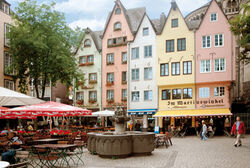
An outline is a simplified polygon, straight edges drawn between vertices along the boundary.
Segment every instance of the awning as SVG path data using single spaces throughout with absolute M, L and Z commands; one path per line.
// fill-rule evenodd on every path
M 156 113 L 157 109 L 132 109 L 128 110 L 128 115 L 146 115 L 151 114 L 151 115 Z
M 229 109 L 227 108 L 218 108 L 216 109 L 196 109 L 178 110 L 173 110 L 163 111 L 159 111 L 152 117 L 181 117 L 198 116 L 227 116 L 232 115 Z

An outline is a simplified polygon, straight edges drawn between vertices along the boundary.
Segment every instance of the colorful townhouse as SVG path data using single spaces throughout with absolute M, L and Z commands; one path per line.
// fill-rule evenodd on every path
M 101 110 L 101 106 L 102 102 L 101 98 L 102 96 L 101 87 L 102 87 L 101 83 L 102 77 L 102 59 L 101 50 L 102 48 L 101 37 L 100 37 L 103 32 L 104 31 L 93 31 L 89 28 L 88 27 L 85 31 L 85 35 L 82 41 L 82 45 L 79 48 L 76 53 L 76 60 L 77 58 L 79 64 L 79 68 L 82 72 L 84 75 L 85 80 L 83 84 L 77 89 L 79 90 L 75 90 L 75 99 L 76 105 L 89 109 L 93 111 L 97 111 Z
M 156 51 L 156 29 L 155 27 L 147 15 L 145 14 L 141 22 L 137 32 L 135 36 L 134 41 L 128 44 L 128 77 L 129 75 L 128 82 L 128 115 L 135 115 L 138 117 L 143 117 L 143 129 L 147 131 L 148 125 L 148 118 L 152 118 L 152 115 L 157 111 L 158 103 L 158 89 L 156 81 L 156 66 L 157 62 Z
M 195 37 L 196 45 L 196 52 L 195 56 L 196 62 L 196 76 L 195 80 L 196 84 L 196 108 L 201 109 L 208 110 L 209 113 L 213 115 L 230 115 L 230 109 L 231 103 L 233 83 L 235 80 L 236 75 L 235 66 L 236 53 L 237 53 L 236 47 L 235 38 L 231 32 L 227 17 L 224 13 L 222 9 L 215 0 L 212 0 L 196 32 L 196 39 Z
M 14 23 L 13 19 L 12 21 L 10 5 L 7 1 L 3 0 L 0 0 L 0 45 L 0 86 L 3 87 L 13 90 L 16 90 L 16 83 L 13 79 L 12 76 L 14 75 L 14 71 L 12 72 L 8 71 L 8 68 L 11 64 L 12 60 L 8 51 L 9 49 L 9 43 L 8 45 L 9 40 L 7 36 L 7 34 L 10 30 L 10 25 Z
M 127 108 L 127 54 L 128 50 L 127 45 L 128 41 L 133 41 L 135 33 L 136 33 L 139 25 L 145 13 L 145 8 L 126 9 L 120 1 L 121 0 L 116 0 L 112 11 L 109 15 L 105 26 L 102 38 L 102 100 L 102 109 L 108 109 L 112 108 L 114 104 L 122 104 Z
M 171 8 L 168 15 L 164 26 L 162 30 L 156 37 L 157 68 L 158 99 L 159 101 L 158 111 L 155 116 L 158 120 L 155 124 L 161 126 L 168 124 L 163 124 L 166 120 L 171 118 L 171 124 L 174 124 L 175 118 L 176 117 L 183 115 L 183 111 L 190 109 L 195 109 L 195 60 L 195 55 L 194 50 L 195 45 L 194 38 L 194 31 L 189 28 L 184 19 L 181 12 L 178 7 L 175 1 L 171 1 Z

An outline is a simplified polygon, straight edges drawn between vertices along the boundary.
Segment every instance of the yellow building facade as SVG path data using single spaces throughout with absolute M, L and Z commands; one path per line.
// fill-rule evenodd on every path
M 195 109 L 195 75 L 194 77 L 195 71 L 194 35 L 194 31 L 189 29 L 175 1 L 171 3 L 171 8 L 164 26 L 161 33 L 158 34 L 156 38 L 157 56 L 158 60 L 157 69 L 157 82 L 159 90 L 159 106 L 158 111 L 178 110 L 189 109 Z

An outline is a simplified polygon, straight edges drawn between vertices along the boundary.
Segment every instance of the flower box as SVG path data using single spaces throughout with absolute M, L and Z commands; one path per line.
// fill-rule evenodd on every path
M 121 101 L 127 101 L 127 100 L 126 96 L 125 98 L 122 98 Z
M 122 84 L 127 84 L 127 81 L 122 81 Z
M 110 103 L 108 104 L 113 103 L 114 103 L 114 99 L 107 99 L 107 103 Z
M 93 62 L 87 62 L 86 65 L 93 65 L 95 63 Z
M 77 100 L 76 103 L 77 104 L 79 105 L 83 105 L 83 100 Z
M 89 103 L 93 104 L 97 102 L 97 100 L 95 99 L 89 99 Z
M 106 85 L 106 86 L 110 86 L 114 85 L 114 81 L 108 81 Z
M 91 80 L 90 79 L 89 84 L 96 84 L 97 82 L 97 80 Z
M 123 61 L 122 64 L 127 64 L 127 61 Z
M 107 65 L 114 65 L 114 62 L 107 62 Z
M 85 63 L 80 63 L 79 66 L 85 66 L 87 64 Z

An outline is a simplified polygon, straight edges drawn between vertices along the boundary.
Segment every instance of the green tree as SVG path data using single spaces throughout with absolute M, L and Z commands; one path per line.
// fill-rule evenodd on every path
M 64 14 L 54 10 L 54 3 L 50 5 L 43 4 L 39 5 L 34 0 L 26 0 L 23 2 L 19 3 L 13 16 L 15 23 L 8 35 L 10 39 L 10 52 L 13 62 L 12 67 L 15 71 L 16 75 L 13 77 L 20 82 L 18 86 L 21 92 L 26 93 L 28 88 L 29 84 L 33 84 L 38 98 L 44 98 L 46 83 L 51 82 L 53 86 L 59 81 L 69 86 L 72 84 L 73 78 L 76 82 L 84 79 L 77 67 L 77 62 L 74 56 L 74 48 L 77 48 L 79 44 L 79 40 L 84 34 L 79 28 L 75 32 L 66 25 Z M 40 89 L 42 94 L 38 94 Z
M 249 1 L 246 3 L 241 5 L 240 14 L 239 14 L 235 17 L 229 21 L 229 22 L 231 26 L 231 30 L 233 33 L 235 35 L 239 37 L 238 42 L 239 46 L 241 47 L 239 57 L 238 59 L 241 61 L 245 62 L 246 64 L 250 63 L 250 53 L 249 55 L 250 47 L 250 7 L 248 3 L 250 3 L 250 1 Z

